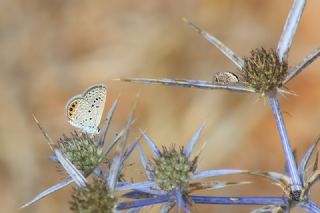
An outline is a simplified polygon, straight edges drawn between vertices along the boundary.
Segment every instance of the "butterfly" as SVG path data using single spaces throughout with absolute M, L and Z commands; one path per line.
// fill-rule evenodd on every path
M 67 103 L 65 109 L 65 113 L 71 125 L 80 129 L 84 132 L 91 134 L 98 134 L 99 130 L 99 126 L 103 112 L 107 93 L 107 89 L 105 85 L 100 84 L 98 85 L 94 85 L 85 90 L 83 94 L 77 95 L 71 98 Z

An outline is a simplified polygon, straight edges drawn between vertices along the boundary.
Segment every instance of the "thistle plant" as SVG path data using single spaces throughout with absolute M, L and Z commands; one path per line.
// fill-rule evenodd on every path
M 143 132 L 141 132 L 145 141 L 151 149 L 154 156 L 152 160 L 148 160 L 141 146 L 139 144 L 138 147 L 141 161 L 149 181 L 136 184 L 135 187 L 139 191 L 130 192 L 125 195 L 127 197 L 142 198 L 146 196 L 155 198 L 151 200 L 142 200 L 123 203 L 119 204 L 119 208 L 123 209 L 134 206 L 143 208 L 142 207 L 156 203 L 162 203 L 161 210 L 163 212 L 169 212 L 176 204 L 179 211 L 183 208 L 186 212 L 190 211 L 188 206 L 190 206 L 194 203 L 192 193 L 201 190 L 208 190 L 224 188 L 228 186 L 247 184 L 251 182 L 245 181 L 235 181 L 231 182 L 223 181 L 213 181 L 209 182 L 205 181 L 201 181 L 201 179 L 217 176 L 235 174 L 248 173 L 248 170 L 230 169 L 223 169 L 199 171 L 196 170 L 199 156 L 198 155 L 192 159 L 191 155 L 195 145 L 205 125 L 201 125 L 185 148 L 181 147 L 177 150 L 174 145 L 168 148 L 162 146 L 162 150 L 157 148 L 154 142 Z M 132 189 L 131 186 L 120 187 L 123 190 Z
M 115 188 L 115 184 L 120 176 L 121 168 L 126 160 L 132 152 L 135 145 L 132 145 L 127 152 L 122 151 L 116 155 L 118 160 L 116 163 L 117 167 L 113 169 L 114 161 L 109 167 L 110 171 L 106 173 L 100 169 L 100 164 L 107 160 L 108 155 L 112 149 L 124 136 L 126 139 L 129 129 L 133 122 L 131 115 L 128 120 L 129 124 L 122 130 L 117 135 L 104 151 L 103 148 L 106 135 L 118 102 L 118 98 L 112 105 L 102 128 L 98 136 L 94 137 L 88 135 L 84 133 L 72 133 L 70 137 L 65 136 L 56 143 L 51 139 L 35 117 L 35 120 L 46 139 L 51 149 L 54 151 L 55 155 L 50 158 L 63 167 L 67 174 L 70 176 L 63 181 L 49 188 L 36 196 L 30 201 L 23 205 L 21 208 L 24 208 L 32 204 L 54 192 L 68 185 L 74 181 L 81 192 L 82 188 L 84 191 L 92 189 L 92 185 L 88 185 L 87 177 L 92 174 L 112 182 L 114 184 L 108 189 L 110 190 Z M 126 147 L 122 146 L 122 150 Z M 128 142 L 125 139 L 125 144 Z
M 253 93 L 257 93 L 266 98 L 273 112 L 274 116 L 281 140 L 283 149 L 288 167 L 289 176 L 291 180 L 290 191 L 291 194 L 302 194 L 303 186 L 294 157 L 278 100 L 279 93 L 291 93 L 285 88 L 285 84 L 295 77 L 317 58 L 320 54 L 320 49 L 318 48 L 307 56 L 296 66 L 289 71 L 287 59 L 289 51 L 306 2 L 296 0 L 293 4 L 288 16 L 285 26 L 277 46 L 276 50 L 266 50 L 263 48 L 258 48 L 251 51 L 251 56 L 240 58 L 229 48 L 216 38 L 193 23 L 185 19 L 185 22 L 189 25 L 204 38 L 216 47 L 235 64 L 239 73 L 239 82 L 230 81 L 232 82 L 224 81 L 225 82 L 216 81 L 190 80 L 157 79 L 137 78 L 120 79 L 124 81 L 157 84 L 161 84 L 170 86 L 193 87 L 204 89 L 226 89 L 231 91 Z
M 315 182 L 319 179 L 320 175 L 320 171 L 318 169 L 318 159 L 319 155 L 318 150 L 314 160 L 308 167 L 312 155 L 315 151 L 320 139 L 318 139 L 316 143 L 311 146 L 302 159 L 298 167 L 298 171 L 299 177 L 302 183 L 302 191 L 291 191 L 292 180 L 288 174 L 287 167 L 287 163 L 285 166 L 286 174 L 282 174 L 277 172 L 271 172 L 255 171 L 251 172 L 252 174 L 264 177 L 270 180 L 273 184 L 278 186 L 283 190 L 284 196 L 288 198 L 288 202 L 281 206 L 269 206 L 261 208 L 256 210 L 256 212 L 262 211 L 264 208 L 271 209 L 281 209 L 287 211 L 293 208 L 297 207 L 312 212 L 316 212 L 320 210 L 315 203 L 310 199 L 310 194 L 311 188 Z
M 288 63 L 288 54 L 305 6 L 306 0 L 295 0 L 290 11 L 278 44 L 275 49 L 267 49 L 263 47 L 253 48 L 249 56 L 239 57 L 229 48 L 216 38 L 187 19 L 183 20 L 210 43 L 219 49 L 236 67 L 236 72 L 218 72 L 213 80 L 184 80 L 141 78 L 132 78 L 120 79 L 124 81 L 184 87 L 193 87 L 203 89 L 223 89 L 235 92 L 257 93 L 268 101 L 274 116 L 286 161 L 284 173 L 263 170 L 259 168 L 255 170 L 237 169 L 212 169 L 201 171 L 197 170 L 199 155 L 193 156 L 194 148 L 204 127 L 202 124 L 185 147 L 176 144 L 168 147 L 157 144 L 142 130 L 139 137 L 128 147 L 128 140 L 129 130 L 133 122 L 133 113 L 136 105 L 135 101 L 125 126 L 108 146 L 104 148 L 106 135 L 118 102 L 117 99 L 113 104 L 100 131 L 96 127 L 91 121 L 92 117 L 79 123 L 81 127 L 86 122 L 90 122 L 90 131 L 99 135 L 88 135 L 82 132 L 76 132 L 61 138 L 58 143 L 54 143 L 42 126 L 36 121 L 54 154 L 51 159 L 63 167 L 69 177 L 38 195 L 22 207 L 26 207 L 63 187 L 73 182 L 76 183 L 70 203 L 70 209 L 75 212 L 87 213 L 96 212 L 116 212 L 120 211 L 137 212 L 149 206 L 160 204 L 162 213 L 169 212 L 175 208 L 179 211 L 191 212 L 194 206 L 203 204 L 210 205 L 220 204 L 225 205 L 257 205 L 262 206 L 252 211 L 256 213 L 277 212 L 289 212 L 294 208 L 299 208 L 309 212 L 320 212 L 320 208 L 310 197 L 312 187 L 320 177 L 320 172 L 318 168 L 318 154 L 317 147 L 319 140 L 309 148 L 299 164 L 292 149 L 278 99 L 279 95 L 289 95 L 294 94 L 285 85 L 300 73 L 320 55 L 319 48 L 308 55 L 297 65 L 291 69 Z M 204 190 L 211 190 L 224 188 L 229 186 L 250 184 L 248 181 L 207 181 L 208 178 L 226 175 L 238 175 L 240 174 L 251 175 L 266 178 L 283 190 L 283 196 L 253 196 L 249 197 L 239 196 L 212 196 L 196 195 L 195 192 L 200 193 Z M 91 100 L 95 103 L 86 103 L 88 107 L 100 106 L 96 105 L 96 101 L 104 104 L 105 86 L 92 86 L 84 94 L 74 97 L 69 104 L 68 110 L 70 118 L 76 119 L 82 115 L 77 110 L 78 104 Z M 134 181 L 128 182 L 122 175 L 123 165 L 136 147 L 139 151 L 141 163 L 145 172 L 147 180 L 139 182 Z M 148 158 L 145 154 L 141 142 L 142 137 L 152 152 L 153 156 Z M 115 144 L 117 149 L 112 160 L 106 160 Z M 95 99 L 95 89 L 104 89 L 99 98 Z M 107 170 L 102 169 L 101 165 L 107 162 Z M 88 180 L 89 175 L 95 176 L 92 181 Z M 314 162 L 310 160 L 315 152 Z

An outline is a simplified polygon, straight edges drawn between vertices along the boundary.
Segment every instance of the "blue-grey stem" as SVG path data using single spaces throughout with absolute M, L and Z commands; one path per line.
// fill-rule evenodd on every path
M 284 197 L 223 197 L 201 196 L 190 196 L 190 197 L 192 201 L 193 202 L 197 204 L 210 204 L 233 205 L 287 205 L 288 203 L 288 198 Z M 118 210 L 122 210 L 132 208 L 154 205 L 156 204 L 175 201 L 175 198 L 169 195 L 163 195 L 153 198 L 149 198 L 141 200 L 134 201 L 128 202 L 123 202 L 118 204 L 117 207 Z
M 304 203 L 300 205 L 298 203 L 297 207 L 302 209 L 306 211 L 306 212 L 315 213 L 320 213 L 320 209 L 314 202 L 310 200 L 311 201 L 309 201 L 306 203 Z
M 163 195 L 153 198 L 149 198 L 141 200 L 128 202 L 122 202 L 117 205 L 117 210 L 121 210 L 133 208 L 142 207 L 156 204 L 168 202 L 174 200 L 174 197 L 173 197 L 169 195 Z
M 320 213 L 320 208 L 318 206 L 314 205 L 311 206 L 313 212 L 316 213 Z
M 201 196 L 191 196 L 193 202 L 199 204 L 212 204 L 233 205 L 285 205 L 288 203 L 288 199 L 284 197 L 221 197 Z
M 308 200 L 308 203 L 305 205 L 303 206 L 307 208 L 303 208 L 309 211 L 309 212 L 313 212 L 318 213 L 320 212 L 320 208 L 319 207 L 316 203 L 311 200 Z
M 295 160 L 289 140 L 284 121 L 282 115 L 277 96 L 274 92 L 273 94 L 272 94 L 268 96 L 268 100 L 273 112 L 276 122 L 277 128 L 279 132 L 284 152 L 286 157 L 289 173 L 292 180 L 292 184 L 293 184 L 291 189 L 294 191 L 299 191 L 302 189 L 302 185 L 301 180 L 299 176 L 298 171 Z

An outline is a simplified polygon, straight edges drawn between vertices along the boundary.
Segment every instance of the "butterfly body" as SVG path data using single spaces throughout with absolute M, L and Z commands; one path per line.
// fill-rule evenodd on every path
M 66 115 L 69 120 L 69 122 L 72 126 L 76 127 L 89 134 L 97 134 L 99 131 L 99 124 L 102 116 L 106 98 L 107 90 L 106 86 L 102 85 L 94 85 L 87 89 L 83 94 L 75 96 L 68 101 L 66 105 L 65 112 Z

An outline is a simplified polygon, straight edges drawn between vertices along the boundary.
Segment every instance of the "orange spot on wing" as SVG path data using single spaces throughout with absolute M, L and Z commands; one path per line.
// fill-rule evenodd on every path
M 78 107 L 80 103 L 80 101 L 76 100 L 74 101 L 69 104 L 68 111 L 68 116 L 69 118 L 73 118 L 75 115 L 77 111 Z

